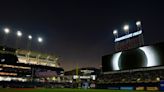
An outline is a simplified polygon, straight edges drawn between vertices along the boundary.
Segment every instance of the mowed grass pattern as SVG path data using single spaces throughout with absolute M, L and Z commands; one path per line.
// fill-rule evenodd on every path
M 37 89 L 27 89 L 29 88 L 25 89 L 27 88 L 20 89 L 16 89 L 12 88 L 14 89 L 7 88 L 5 89 L 0 89 L 0 92 L 153 92 L 151 91 L 135 91 L 121 90 L 114 90 L 100 89 L 85 89 L 87 90 L 83 89 L 41 89 L 43 88 Z M 161 92 L 159 91 L 153 91 L 156 92 Z

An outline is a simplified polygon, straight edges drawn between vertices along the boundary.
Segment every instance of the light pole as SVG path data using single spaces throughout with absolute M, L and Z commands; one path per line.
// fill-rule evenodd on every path
M 17 36 L 20 37 L 22 36 L 22 32 L 21 31 L 17 31 Z
M 136 22 L 137 30 L 138 31 L 144 32 L 142 30 L 142 26 L 141 21 L 138 21 Z M 140 36 L 140 45 L 144 45 L 144 41 L 143 32 Z
M 116 28 L 114 31 L 113 29 L 113 34 L 115 38 L 115 41 L 117 37 L 118 39 L 118 30 Z M 119 43 L 115 43 L 115 48 L 116 52 L 117 50 L 118 46 L 117 48 L 118 44 Z
M 31 45 L 32 39 L 33 38 L 32 35 L 28 35 L 28 38 L 27 49 L 31 50 L 29 49 L 31 49 Z
M 16 33 L 17 37 L 16 41 L 16 48 L 19 48 L 17 46 L 18 46 L 20 38 L 22 37 L 22 32 L 21 31 L 17 31 Z
M 123 29 L 127 36 L 129 33 L 129 25 L 127 24 L 125 25 L 124 25 Z M 129 45 L 130 41 L 129 43 L 130 39 L 127 39 L 126 42 L 127 46 L 124 47 L 127 49 L 131 48 L 130 47 L 130 43 Z
M 38 42 L 41 43 L 43 42 L 43 38 L 42 37 L 38 37 Z
M 123 29 L 126 34 L 129 34 L 129 25 L 125 24 L 127 25 L 124 25 Z
M 28 39 L 31 40 L 32 40 L 32 36 L 30 35 L 28 35 Z
M 114 31 L 113 29 L 113 34 L 116 39 L 118 36 L 118 30 L 116 28 Z
M 10 29 L 8 28 L 4 28 L 4 30 L 5 34 L 9 34 L 10 33 Z
M 5 43 L 6 43 L 8 36 L 9 32 L 10 34 L 10 29 L 8 28 L 4 28 L 3 30 L 5 34 L 3 40 L 3 44 L 6 45 Z
M 38 37 L 37 40 L 40 44 L 37 45 L 39 50 L 41 50 L 41 47 L 43 42 L 43 38 L 42 37 Z
M 137 29 L 138 30 L 142 30 L 141 21 L 137 21 L 136 23 Z

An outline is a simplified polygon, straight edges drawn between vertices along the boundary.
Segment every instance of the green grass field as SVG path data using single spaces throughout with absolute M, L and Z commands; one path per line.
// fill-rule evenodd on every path
M 9 89 L 5 88 L 7 89 L 0 89 L 0 92 L 153 92 L 151 91 L 133 91 L 119 90 L 107 90 L 103 89 L 105 90 L 95 89 L 86 89 L 88 90 L 82 89 L 13 89 L 7 88 Z M 157 92 L 161 92 L 159 91 L 154 91 Z

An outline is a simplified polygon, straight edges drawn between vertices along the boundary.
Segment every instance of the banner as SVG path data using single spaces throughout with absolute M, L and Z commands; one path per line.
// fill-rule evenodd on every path
M 152 91 L 156 91 L 160 89 L 157 87 L 146 87 L 146 90 Z
M 160 90 L 163 91 L 164 91 L 164 80 L 160 81 Z
M 120 87 L 120 90 L 133 90 L 133 87 Z
M 119 90 L 119 87 L 108 87 L 108 89 L 113 90 Z
M 144 90 L 144 87 L 136 87 L 136 90 Z

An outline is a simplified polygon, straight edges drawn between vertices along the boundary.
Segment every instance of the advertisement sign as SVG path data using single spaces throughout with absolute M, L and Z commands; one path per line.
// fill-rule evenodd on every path
M 136 87 L 136 90 L 144 90 L 144 87 Z
M 120 90 L 133 90 L 133 87 L 120 87 Z
M 164 91 L 164 80 L 160 81 L 160 90 L 163 91 Z
M 157 87 L 146 87 L 146 90 L 152 91 L 156 91 L 160 89 Z
M 119 87 L 108 87 L 108 89 L 113 90 L 119 90 Z

